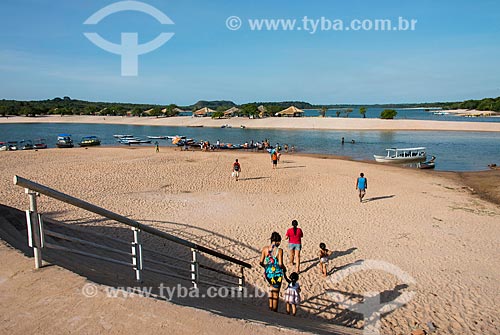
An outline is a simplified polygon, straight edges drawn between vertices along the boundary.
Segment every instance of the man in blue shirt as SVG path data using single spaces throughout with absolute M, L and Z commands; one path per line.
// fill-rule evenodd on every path
M 360 177 L 357 178 L 356 185 L 356 189 L 359 190 L 359 194 L 360 202 L 364 201 L 363 200 L 364 195 L 365 197 L 367 186 L 367 180 L 364 176 L 364 173 L 360 173 Z

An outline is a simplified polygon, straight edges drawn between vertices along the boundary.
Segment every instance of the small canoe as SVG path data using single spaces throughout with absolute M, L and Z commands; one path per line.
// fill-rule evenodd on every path
M 435 167 L 435 163 L 433 162 L 422 162 L 424 163 L 419 163 L 417 167 L 420 169 L 434 169 Z

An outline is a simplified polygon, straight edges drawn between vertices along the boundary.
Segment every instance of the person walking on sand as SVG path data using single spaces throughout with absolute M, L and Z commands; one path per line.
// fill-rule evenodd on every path
M 233 164 L 232 177 L 236 177 L 235 178 L 237 182 L 239 179 L 239 175 L 241 171 L 241 166 L 237 158 Z
M 296 272 L 300 274 L 300 254 L 302 246 L 301 241 L 303 235 L 303 231 L 298 226 L 298 221 L 293 219 L 292 223 L 292 227 L 288 229 L 285 236 L 290 241 L 288 246 L 289 250 L 289 255 L 290 263 L 295 266 Z
M 320 243 L 319 248 L 320 246 L 319 257 L 319 263 L 320 271 L 324 277 L 328 276 L 327 275 L 327 266 L 329 259 L 333 252 L 327 249 L 325 243 Z
M 360 177 L 357 178 L 356 185 L 356 189 L 359 190 L 359 194 L 360 202 L 363 202 L 363 199 L 366 193 L 367 185 L 367 178 L 364 177 L 364 173 L 360 173 Z
M 300 297 L 300 293 L 301 289 L 299 283 L 298 284 L 299 276 L 297 272 L 291 273 L 289 279 L 284 272 L 284 277 L 288 284 L 285 294 L 286 309 L 287 315 L 291 312 L 294 317 L 297 311 L 297 307 L 300 303 L 301 298 Z
M 274 148 L 271 152 L 271 158 L 273 166 L 273 169 L 276 169 L 277 168 L 278 160 L 278 154 L 276 150 Z
M 283 250 L 279 247 L 281 242 L 281 237 L 279 233 L 273 232 L 270 239 L 271 245 L 264 246 L 261 251 L 260 264 L 264 269 L 264 275 L 270 286 L 269 297 L 269 309 L 274 312 L 278 312 L 279 295 L 284 273 L 286 269 L 283 263 Z
M 159 145 L 158 141 L 155 141 L 155 150 L 157 154 L 159 151 Z

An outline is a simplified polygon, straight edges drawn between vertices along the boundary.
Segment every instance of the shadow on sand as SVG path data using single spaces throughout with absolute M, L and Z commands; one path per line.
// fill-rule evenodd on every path
M 302 168 L 306 168 L 306 166 L 302 165 L 298 165 L 294 166 L 278 166 L 278 169 L 287 169 Z
M 357 327 L 364 318 L 364 315 L 359 312 L 361 310 L 364 303 L 370 303 L 370 301 L 380 301 L 381 304 L 386 304 L 396 299 L 403 294 L 408 285 L 404 284 L 400 284 L 389 290 L 386 290 L 372 297 L 366 297 L 363 295 L 334 289 L 330 289 L 325 292 L 318 295 L 312 296 L 307 299 L 302 301 L 301 308 L 306 310 L 310 313 L 316 315 L 320 315 L 331 314 L 336 323 L 348 327 Z M 343 306 L 339 305 L 338 301 L 343 301 L 344 303 L 353 304 L 347 309 Z M 392 313 L 392 311 L 382 315 L 386 316 Z M 352 264 L 348 264 L 343 267 L 349 267 Z
M 144 262 L 143 279 L 141 283 L 136 282 L 132 266 L 107 262 L 102 259 L 109 258 L 130 264 L 131 260 L 130 250 L 133 233 L 131 229 L 107 220 L 96 226 L 87 218 L 82 218 L 86 223 L 77 223 L 75 219 L 72 224 L 63 223 L 50 220 L 47 214 L 44 218 L 44 229 L 49 230 L 56 234 L 70 235 L 74 240 L 70 241 L 60 235 L 45 235 L 45 242 L 67 248 L 71 248 L 103 257 L 99 259 L 68 251 L 43 248 L 42 252 L 44 261 L 67 269 L 84 277 L 93 282 L 112 287 L 152 287 L 151 299 L 168 300 L 161 294 L 160 287 L 175 287 L 179 284 L 187 288 L 191 288 L 190 271 L 191 250 L 186 247 L 143 232 L 143 252 Z M 326 320 L 319 311 L 314 309 L 314 303 L 321 302 L 320 297 L 308 299 L 309 307 L 301 308 L 301 315 L 294 318 L 282 313 L 272 313 L 267 310 L 267 297 L 260 295 L 256 297 L 254 292 L 262 292 L 257 286 L 247 283 L 246 288 L 249 295 L 242 300 L 237 298 L 194 298 L 174 297 L 170 301 L 175 304 L 194 307 L 227 317 L 257 322 L 262 324 L 289 328 L 321 334 L 361 334 L 360 330 L 344 328 L 343 325 L 349 325 L 347 312 L 337 309 L 332 319 Z M 32 249 L 27 246 L 26 240 L 27 232 L 24 212 L 4 205 L 0 205 L 0 238 L 29 257 L 33 257 Z M 166 231 L 186 239 L 194 237 L 201 232 L 207 235 L 215 233 L 185 224 L 163 222 L 166 226 Z M 198 260 L 200 264 L 225 272 L 238 273 L 240 266 L 234 266 L 208 255 L 200 254 Z M 233 282 L 229 286 L 237 286 L 237 280 L 212 272 L 200 267 L 200 278 L 223 279 Z M 219 234 L 222 244 L 210 247 L 218 251 L 241 242 Z M 182 278 L 173 278 L 154 271 L 160 270 Z M 154 252 L 174 256 L 176 260 L 168 259 Z M 99 245 L 119 250 L 119 253 L 98 247 Z M 201 284 L 200 292 L 205 292 L 208 287 Z M 91 240 L 93 244 L 86 244 L 78 240 Z M 165 264 L 174 265 L 175 269 L 165 267 Z M 280 305 L 280 311 L 284 309 L 283 301 Z M 248 245 L 258 255 L 258 250 Z M 202 245 L 207 243 L 194 240 Z M 331 311 L 324 309 L 326 314 Z M 335 302 L 329 302 L 333 307 Z
M 266 179 L 270 179 L 269 175 L 264 177 L 252 177 L 244 178 L 240 178 L 239 181 L 257 180 Z
M 344 256 L 348 255 L 352 253 L 358 249 L 355 246 L 344 251 L 334 251 L 327 259 L 331 260 Z M 311 263 L 304 269 L 300 272 L 302 273 L 306 272 L 316 267 L 317 269 L 319 262 L 319 258 L 318 257 L 311 259 L 300 263 L 302 264 L 306 264 Z
M 395 197 L 395 195 L 389 195 L 385 196 L 373 197 L 365 199 L 364 198 L 363 202 L 370 202 L 380 200 L 389 199 Z

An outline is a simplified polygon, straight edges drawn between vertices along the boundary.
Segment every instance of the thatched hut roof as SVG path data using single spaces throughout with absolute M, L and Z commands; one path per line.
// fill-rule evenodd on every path
M 275 114 L 276 116 L 295 117 L 300 117 L 304 115 L 304 111 L 294 106 L 291 106 Z
M 206 107 L 203 108 L 199 109 L 194 112 L 193 113 L 194 116 L 204 117 L 205 116 L 210 116 L 214 114 L 215 112 L 216 111 Z
M 234 116 L 234 115 L 239 113 L 240 109 L 236 107 L 232 107 L 230 108 L 224 112 L 224 116 L 226 117 L 230 117 Z

